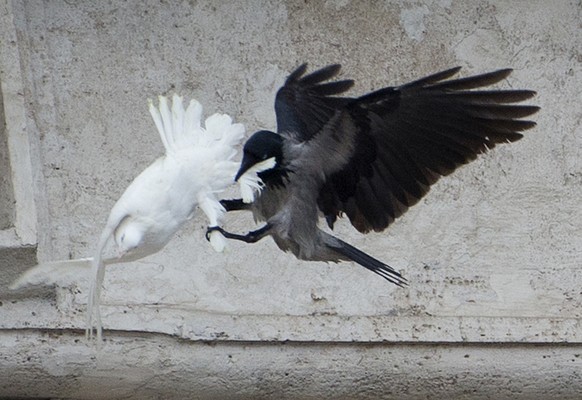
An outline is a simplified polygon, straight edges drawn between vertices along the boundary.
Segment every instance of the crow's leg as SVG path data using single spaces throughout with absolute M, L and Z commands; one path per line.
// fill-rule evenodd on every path
M 230 211 L 248 210 L 250 208 L 250 204 L 246 203 L 244 203 L 242 199 L 225 199 L 220 201 L 221 204 L 227 212 Z
M 267 224 L 260 229 L 253 231 L 251 231 L 245 235 L 231 233 L 226 231 L 222 228 L 217 226 L 207 228 L 206 237 L 209 241 L 209 234 L 214 231 L 220 232 L 225 238 L 237 240 L 242 241 L 248 243 L 254 243 L 260 240 L 269 234 L 269 230 L 271 229 L 271 224 Z

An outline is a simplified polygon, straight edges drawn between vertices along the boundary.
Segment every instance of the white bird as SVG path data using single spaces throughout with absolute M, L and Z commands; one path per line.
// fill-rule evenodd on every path
M 87 302 L 87 336 L 92 338 L 95 332 L 99 342 L 102 337 L 102 324 L 99 306 L 100 296 L 106 265 L 134 261 L 155 253 L 162 249 L 187 220 L 191 219 L 198 205 L 208 218 L 210 226 L 218 225 L 225 211 L 216 196 L 233 183 L 239 162 L 232 161 L 244 136 L 244 125 L 232 122 L 230 116 L 216 113 L 205 120 L 205 127 L 201 127 L 202 105 L 193 99 L 185 111 L 182 98 L 174 94 L 171 109 L 165 97 L 159 96 L 159 110 L 149 100 L 149 108 L 166 152 L 136 177 L 113 207 L 100 237 L 94 257 L 41 264 L 24 273 L 10 288 L 14 289 L 33 284 L 53 284 L 75 267 L 92 267 L 91 274 L 92 279 Z M 257 173 L 274 166 L 274 158 L 247 173 L 240 187 L 244 201 L 252 201 L 254 192 L 262 186 Z M 219 232 L 212 232 L 210 241 L 215 250 L 222 251 L 226 242 Z M 104 258 L 103 252 L 110 239 L 114 240 L 117 250 L 117 257 Z

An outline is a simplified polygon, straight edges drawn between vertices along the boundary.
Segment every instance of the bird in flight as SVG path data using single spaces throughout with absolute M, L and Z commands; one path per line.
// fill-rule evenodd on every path
M 100 237 L 94 257 L 50 262 L 37 265 L 26 272 L 10 287 L 14 290 L 27 285 L 56 283 L 60 276 L 72 273 L 74 269 L 91 269 L 91 284 L 88 296 L 87 313 L 87 336 L 92 337 L 95 332 L 98 340 L 102 339 L 102 324 L 99 305 L 106 265 L 134 261 L 158 252 L 169 242 L 174 235 L 194 214 L 198 207 L 207 215 L 210 224 L 218 224 L 225 211 L 218 199 L 218 194 L 230 186 L 240 164 L 233 159 L 246 131 L 242 124 L 233 122 L 227 114 L 215 114 L 205 119 L 204 128 L 201 124 L 202 106 L 197 100 L 191 100 L 186 110 L 181 97 L 174 95 L 170 106 L 167 98 L 160 96 L 158 109 L 150 100 L 149 109 L 165 149 L 165 154 L 157 159 L 134 179 L 113 207 Z M 262 185 L 256 172 L 274 165 L 274 160 L 260 163 L 242 178 L 240 188 L 243 201 L 252 201 L 255 190 Z M 212 245 L 218 252 L 224 248 L 224 240 L 217 231 L 210 239 Z M 104 249 L 112 239 L 117 247 L 117 257 L 104 258 Z
M 236 179 L 259 162 L 275 157 L 274 167 L 259 173 L 266 187 L 251 204 L 235 199 L 221 201 L 226 210 L 251 210 L 256 220 L 267 222 L 261 228 L 243 235 L 229 232 L 218 226 L 209 226 L 207 235 L 219 230 L 226 238 L 252 243 L 270 235 L 281 250 L 292 252 L 298 259 L 325 262 L 353 261 L 400 287 L 408 283 L 397 270 L 318 228 L 319 216 L 323 216 L 331 230 L 339 216 L 346 214 L 354 228 L 363 233 L 382 231 L 421 199 L 435 182 L 498 144 L 516 141 L 522 137 L 521 132 L 535 126 L 535 122 L 521 119 L 536 113 L 540 107 L 517 104 L 534 96 L 536 92 L 529 90 L 493 90 L 486 87 L 505 79 L 511 72 L 511 68 L 469 77 L 452 79 L 461 67 L 449 69 L 399 86 L 383 88 L 359 97 L 338 97 L 353 86 L 353 80 L 331 80 L 340 72 L 340 65 L 331 65 L 306 75 L 307 65 L 303 64 L 290 74 L 276 96 L 275 105 L 277 132 L 262 130 L 253 134 L 244 145 L 242 161 Z

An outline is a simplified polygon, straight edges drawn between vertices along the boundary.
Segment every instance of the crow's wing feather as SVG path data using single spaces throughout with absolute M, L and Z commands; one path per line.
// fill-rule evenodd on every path
M 305 76 L 307 65 L 303 64 L 290 74 L 282 88 L 276 94 L 275 107 L 278 133 L 291 136 L 300 141 L 307 141 L 323 129 L 327 122 L 332 118 L 336 111 L 344 108 L 352 100 L 333 96 L 347 91 L 353 84 L 353 80 L 342 80 L 333 82 L 323 83 L 337 75 L 340 69 L 338 64 L 331 65 Z
M 499 143 L 516 141 L 522 137 L 520 132 L 535 126 L 534 122 L 520 119 L 536 112 L 539 107 L 511 104 L 533 97 L 536 92 L 524 90 L 470 90 L 488 86 L 505 78 L 512 71 L 507 69 L 461 79 L 445 80 L 458 72 L 459 68 L 453 68 L 401 86 L 384 88 L 356 99 L 345 105 L 344 110 L 353 120 L 339 135 L 346 138 L 356 135 L 353 153 L 344 168 L 328 176 L 319 193 L 318 204 L 331 227 L 341 212 L 346 214 L 355 228 L 362 232 L 381 231 L 423 197 L 433 183 Z M 295 109 L 296 113 L 302 114 L 304 109 Z M 322 133 L 329 130 L 318 128 Z M 298 119 L 307 122 L 310 118 Z

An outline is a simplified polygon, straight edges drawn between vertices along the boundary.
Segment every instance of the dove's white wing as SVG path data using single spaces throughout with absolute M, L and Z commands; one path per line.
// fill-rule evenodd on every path
M 17 290 L 32 285 L 53 285 L 59 283 L 70 283 L 81 280 L 88 277 L 93 260 L 93 258 L 84 258 L 80 259 L 65 260 L 43 263 L 29 269 L 19 276 L 17 280 L 12 283 L 9 288 L 12 290 Z

